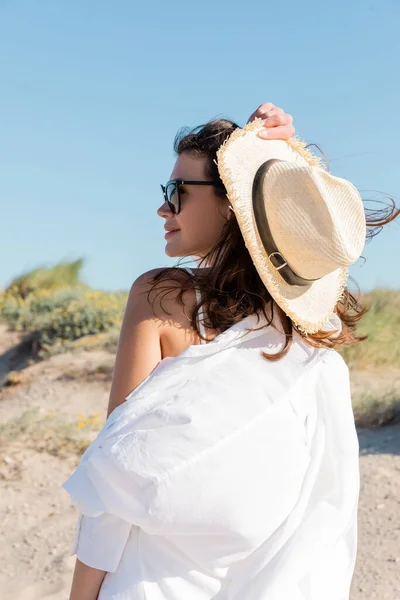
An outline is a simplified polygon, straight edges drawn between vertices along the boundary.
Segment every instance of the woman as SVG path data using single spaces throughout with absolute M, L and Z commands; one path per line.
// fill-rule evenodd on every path
M 243 130 L 228 120 L 214 121 L 175 140 L 177 159 L 157 214 L 165 220 L 167 256 L 198 256 L 199 269 L 155 269 L 139 277 L 131 287 L 121 331 L 111 389 L 107 423 L 84 455 L 76 472 L 63 484 L 80 511 L 74 547 L 77 557 L 70 600 L 119 599 L 320 600 L 348 599 L 357 548 L 358 444 L 351 404 L 348 369 L 334 347 L 366 339 L 355 336 L 355 325 L 365 312 L 345 286 L 348 266 L 361 255 L 368 225 L 375 228 L 397 217 L 399 210 L 369 222 L 354 186 L 327 173 L 302 143 L 292 139 L 291 117 L 269 103 L 259 107 Z M 268 140 L 283 138 L 288 142 L 261 142 L 260 133 L 266 131 Z

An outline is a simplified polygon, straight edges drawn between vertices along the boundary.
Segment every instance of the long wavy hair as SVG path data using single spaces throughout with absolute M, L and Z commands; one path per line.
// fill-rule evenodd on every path
M 267 321 L 266 327 L 272 323 L 276 310 L 287 340 L 283 348 L 279 353 L 269 354 L 263 352 L 263 356 L 269 361 L 278 361 L 288 353 L 293 340 L 293 330 L 297 331 L 310 346 L 328 348 L 352 344 L 366 340 L 368 336 L 357 336 L 356 325 L 368 310 L 366 305 L 359 304 L 359 289 L 357 299 L 346 287 L 334 310 L 342 321 L 342 330 L 340 334 L 335 331 L 320 331 L 307 335 L 301 332 L 275 301 L 262 281 L 246 247 L 236 218 L 229 218 L 225 223 L 220 237 L 208 253 L 199 261 L 199 267 L 204 263 L 210 267 L 206 273 L 197 272 L 193 275 L 180 267 L 182 256 L 176 266 L 162 269 L 149 281 L 151 288 L 148 293 L 148 297 L 156 285 L 159 292 L 164 291 L 166 295 L 172 288 L 176 289 L 177 273 L 185 274 L 184 278 L 179 277 L 180 285 L 176 300 L 183 305 L 182 297 L 185 291 L 196 286 L 200 289 L 202 301 L 195 303 L 191 316 L 191 325 L 201 339 L 205 339 L 199 330 L 197 321 L 199 310 L 203 307 L 204 327 L 221 333 L 247 316 L 261 312 Z M 216 119 L 194 128 L 181 128 L 175 136 L 174 149 L 176 157 L 185 152 L 197 157 L 206 157 L 205 174 L 207 179 L 220 181 L 222 188 L 214 188 L 217 198 L 223 203 L 227 201 L 227 193 L 220 177 L 215 160 L 217 150 L 239 125 L 227 119 Z M 394 220 L 400 213 L 393 199 L 389 197 L 391 205 L 379 210 L 365 210 L 367 227 L 367 242 L 379 233 L 384 225 Z M 166 280 L 174 281 L 171 286 L 160 287 L 159 283 Z

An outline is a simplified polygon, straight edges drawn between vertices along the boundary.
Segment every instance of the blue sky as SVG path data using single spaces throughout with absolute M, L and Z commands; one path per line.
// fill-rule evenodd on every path
M 13 277 L 34 268 L 84 257 L 83 279 L 93 287 L 108 290 L 128 289 L 138 274 L 155 267 L 172 266 L 178 260 L 165 256 L 164 221 L 155 213 L 162 201 L 160 183 L 167 181 L 174 165 L 173 139 L 180 126 L 194 127 L 216 117 L 228 117 L 243 126 L 252 112 L 263 102 L 271 101 L 293 115 L 297 134 L 309 143 L 318 143 L 330 159 L 333 174 L 350 179 L 365 198 L 386 199 L 374 189 L 393 196 L 400 206 L 399 160 L 399 123 L 400 83 L 398 75 L 400 4 L 397 0 L 336 1 L 328 4 L 318 1 L 274 3 L 190 2 L 165 2 L 49 0 L 0 0 L 0 202 L 1 206 L 0 267 L 0 288 L 6 286 Z M 392 267 L 400 253 L 400 222 L 388 226 L 364 248 L 363 257 L 349 270 L 363 292 L 379 286 L 400 289 L 400 269 Z

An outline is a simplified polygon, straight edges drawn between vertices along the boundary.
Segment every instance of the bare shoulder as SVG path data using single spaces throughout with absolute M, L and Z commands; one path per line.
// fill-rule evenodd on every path
M 187 280 L 187 272 L 181 268 L 157 268 L 143 273 L 134 283 L 131 291 L 134 298 L 131 304 L 141 306 L 137 310 L 148 314 L 148 318 L 153 320 L 158 328 L 162 358 L 169 356 L 174 357 L 178 355 L 190 345 L 196 345 L 200 343 L 199 335 L 192 326 L 191 321 L 193 310 L 197 300 L 194 286 L 186 287 L 179 300 L 177 295 L 181 292 L 183 283 Z M 165 270 L 165 275 L 152 284 L 152 277 Z
M 158 322 L 160 329 L 171 318 L 182 312 L 182 306 L 178 301 L 178 295 L 187 276 L 183 269 L 167 268 L 155 268 L 141 274 L 133 283 L 130 289 L 128 300 L 128 305 L 135 306 L 145 314 L 152 315 L 155 321 Z M 193 289 L 185 290 L 182 300 L 185 309 L 192 304 L 192 300 L 194 293 Z M 154 282 L 153 278 L 163 271 L 166 275 Z
M 169 291 L 160 295 L 157 283 L 153 285 L 152 278 L 164 269 L 156 268 L 143 273 L 132 283 L 129 293 L 121 327 L 112 379 L 107 416 L 117 406 L 125 400 L 127 395 L 143 382 L 165 356 L 178 354 L 185 347 L 193 343 L 193 334 L 188 316 L 189 304 L 187 296 L 182 311 L 182 306 L 177 300 L 177 295 L 182 286 L 185 273 L 180 273 L 175 269 L 171 270 L 171 277 L 167 278 Z M 165 283 L 163 278 L 160 285 L 162 288 Z
M 155 268 L 141 274 L 133 283 L 130 289 L 134 288 L 136 292 L 141 293 L 148 291 L 152 286 L 152 279 L 162 272 L 165 272 L 165 277 L 162 278 L 163 282 L 166 278 L 169 284 L 178 290 L 181 286 L 186 277 L 185 272 L 181 269 L 164 267 L 162 268 Z

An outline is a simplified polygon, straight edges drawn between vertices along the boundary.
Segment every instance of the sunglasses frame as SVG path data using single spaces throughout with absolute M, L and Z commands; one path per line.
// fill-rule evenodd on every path
M 181 194 L 180 185 L 212 185 L 216 187 L 223 189 L 224 188 L 223 184 L 219 181 L 198 181 L 179 179 L 169 180 L 165 185 L 160 184 L 163 192 L 164 199 L 167 203 L 170 209 L 173 214 L 178 214 L 181 210 Z M 168 199 L 166 190 L 167 190 L 168 185 L 173 183 L 176 184 L 176 189 L 178 197 L 178 208 L 175 212 L 175 206 Z

